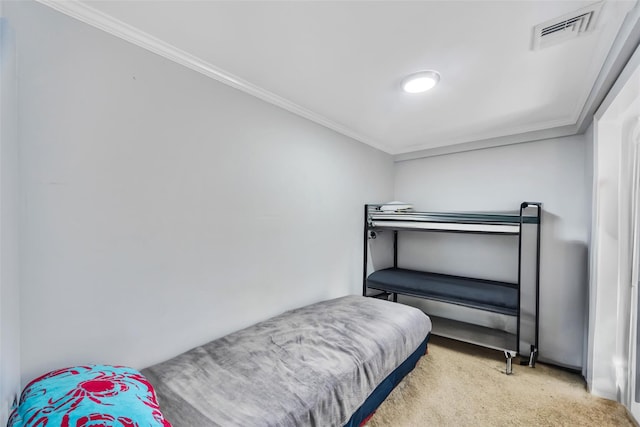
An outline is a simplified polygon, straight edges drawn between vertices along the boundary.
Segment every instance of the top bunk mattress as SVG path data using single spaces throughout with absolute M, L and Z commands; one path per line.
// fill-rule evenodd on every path
M 418 309 L 373 298 L 348 296 L 296 309 L 191 350 L 165 362 L 153 366 L 142 371 L 156 389 L 160 404 L 166 417 L 175 427 L 190 426 L 343 426 L 377 386 L 414 352 L 425 340 L 431 329 L 430 319 Z

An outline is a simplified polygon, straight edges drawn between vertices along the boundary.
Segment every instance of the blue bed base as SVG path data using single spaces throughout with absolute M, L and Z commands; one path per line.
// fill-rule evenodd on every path
M 363 421 L 367 420 L 400 382 L 406 375 L 414 369 L 418 361 L 426 352 L 430 335 L 429 333 L 425 339 L 412 354 L 378 385 L 365 401 L 352 416 L 348 422 L 344 427 L 359 427 Z

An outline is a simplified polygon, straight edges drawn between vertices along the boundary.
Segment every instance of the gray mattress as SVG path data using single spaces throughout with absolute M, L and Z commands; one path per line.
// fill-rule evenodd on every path
M 191 350 L 165 362 L 152 366 L 142 371 L 156 389 L 162 411 L 174 427 L 243 426 L 343 426 L 382 380 L 415 351 L 432 329 L 430 319 L 422 312 L 414 308 L 377 299 L 358 296 L 348 296 L 296 309 Z

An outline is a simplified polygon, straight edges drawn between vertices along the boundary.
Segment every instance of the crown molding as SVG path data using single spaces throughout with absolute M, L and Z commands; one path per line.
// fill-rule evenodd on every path
M 567 125 L 553 128 L 503 136 L 437 147 L 397 154 L 394 157 L 394 161 L 398 162 L 445 155 L 491 148 L 556 138 L 571 136 L 578 134 L 576 125 Z
M 577 119 L 576 124 L 578 133 L 583 133 L 592 122 L 594 115 L 620 77 L 625 67 L 630 61 L 640 44 L 640 1 L 637 1 L 635 6 L 628 13 L 609 52 L 593 87 Z
M 36 1 L 57 11 L 108 33 L 204 75 L 224 84 L 239 90 L 332 130 L 336 132 L 390 154 L 391 148 L 369 137 L 360 134 L 336 122 L 262 88 L 180 49 L 132 26 L 97 10 L 83 2 L 76 0 L 36 0 Z
M 602 120 L 603 115 L 605 114 L 617 98 L 620 93 L 640 67 L 640 45 L 636 47 L 635 51 L 627 63 L 624 69 L 620 74 L 615 83 L 604 99 L 594 116 L 596 120 Z
M 505 140 L 519 140 L 523 138 L 527 139 L 539 133 L 548 133 L 549 130 L 554 132 L 561 128 L 563 132 L 570 127 L 575 125 L 575 121 L 570 119 L 564 119 L 562 120 L 550 120 L 533 125 L 520 126 L 503 129 L 499 132 L 491 132 L 475 133 L 473 137 L 468 136 L 450 139 L 443 139 L 433 138 L 432 143 L 416 144 L 397 150 L 392 153 L 395 156 L 411 156 L 417 153 L 426 153 L 432 150 L 437 151 L 446 150 L 446 147 L 468 147 L 479 146 L 489 144 L 489 141 L 495 141 L 496 145 L 508 145 L 499 142 Z M 456 152 L 461 150 L 453 148 Z

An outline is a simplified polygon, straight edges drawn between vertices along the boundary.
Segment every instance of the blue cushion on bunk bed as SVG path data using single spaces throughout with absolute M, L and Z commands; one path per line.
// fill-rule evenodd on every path
M 518 306 L 518 292 L 516 284 L 488 280 L 467 278 L 442 274 L 425 272 L 396 268 L 389 268 L 376 271 L 367 277 L 367 286 L 376 289 L 397 293 L 422 297 L 481 309 L 503 314 L 516 315 Z

